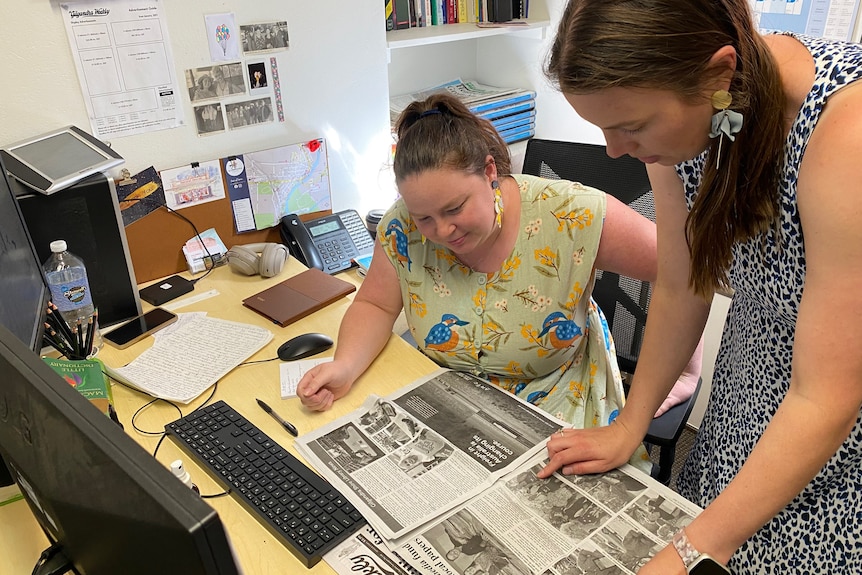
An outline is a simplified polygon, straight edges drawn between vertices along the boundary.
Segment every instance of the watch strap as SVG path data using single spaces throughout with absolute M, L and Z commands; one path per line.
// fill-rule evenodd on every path
M 682 529 L 675 534 L 672 541 L 673 545 L 683 562 L 687 571 L 692 564 L 701 554 L 691 543 L 687 537 L 684 529 Z

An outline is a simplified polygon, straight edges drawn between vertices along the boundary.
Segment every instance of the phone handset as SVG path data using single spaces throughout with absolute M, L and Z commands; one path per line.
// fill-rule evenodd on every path
M 296 214 L 288 214 L 282 218 L 280 228 L 280 233 L 283 242 L 287 247 L 292 256 L 310 268 L 316 268 L 320 270 L 324 268 L 322 259 L 320 253 L 315 245 L 309 232 L 305 225 Z

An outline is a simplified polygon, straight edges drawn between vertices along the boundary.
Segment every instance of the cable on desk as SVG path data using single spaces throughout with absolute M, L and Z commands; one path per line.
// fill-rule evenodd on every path
M 274 357 L 272 358 L 260 360 L 248 361 L 238 364 L 237 367 L 239 367 L 256 364 L 270 362 L 279 359 L 278 357 Z

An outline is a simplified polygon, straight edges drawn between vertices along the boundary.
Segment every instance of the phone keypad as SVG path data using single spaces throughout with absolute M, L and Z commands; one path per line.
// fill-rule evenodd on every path
M 353 264 L 352 259 L 360 255 L 367 255 L 373 251 L 373 241 L 358 213 L 353 210 L 347 210 L 338 214 L 343 226 L 342 230 L 330 232 L 315 242 L 322 259 L 325 272 L 332 274 L 350 268 Z
M 352 256 L 359 255 L 364 255 L 373 251 L 373 240 L 367 230 L 363 221 L 355 211 L 338 214 L 349 234 L 354 239 L 351 243 L 355 244 L 356 249 L 358 253 Z

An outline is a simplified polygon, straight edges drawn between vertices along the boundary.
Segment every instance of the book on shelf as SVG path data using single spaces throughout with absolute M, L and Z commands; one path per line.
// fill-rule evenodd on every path
M 384 0 L 384 6 L 385 20 L 386 24 L 385 28 L 387 32 L 395 29 L 394 10 L 394 0 Z
M 298 451 L 362 513 L 388 550 L 422 574 L 469 574 L 482 565 L 494 564 L 497 573 L 563 573 L 590 559 L 614 569 L 614 573 L 634 573 L 640 563 L 664 547 L 675 532 L 689 523 L 702 510 L 659 482 L 628 464 L 600 475 L 536 477 L 547 463 L 547 439 L 567 424 L 486 381 L 469 373 L 440 369 L 387 397 L 369 396 L 360 408 L 294 441 Z
M 71 360 L 59 358 L 43 357 L 43 361 L 49 366 L 67 383 L 74 388 L 104 414 L 113 419 L 113 400 L 111 388 L 107 378 L 103 372 L 104 366 L 99 359 Z
M 410 28 L 410 22 L 411 6 L 412 0 L 393 0 L 394 2 L 393 9 L 394 13 L 395 29 L 398 30 L 406 29 Z
M 535 135 L 535 123 L 530 123 L 526 125 L 514 127 L 507 130 L 499 131 L 498 132 L 503 139 L 507 144 L 511 144 L 517 142 L 527 139 Z
M 525 120 L 523 121 L 517 122 L 497 129 L 498 133 L 505 138 L 515 132 L 524 131 L 532 129 L 535 129 L 535 120 Z
M 499 108 L 495 108 L 479 114 L 479 116 L 492 121 L 499 118 L 516 113 L 529 111 L 535 109 L 535 100 L 531 99 L 523 102 Z
M 494 98 L 489 98 L 473 104 L 468 105 L 469 109 L 476 114 L 480 115 L 487 111 L 535 99 L 536 93 L 531 90 L 518 90 L 517 92 Z
M 416 100 L 422 100 L 435 93 L 446 91 L 458 98 L 469 108 L 477 107 L 487 103 L 494 103 L 498 109 L 506 108 L 501 102 L 507 97 L 519 97 L 523 95 L 527 99 L 523 102 L 534 101 L 535 95 L 533 91 L 520 88 L 499 87 L 484 85 L 471 80 L 464 81 L 460 77 L 448 82 L 435 86 L 406 94 L 393 96 L 390 99 L 390 113 L 393 124 L 401 112 L 412 102 Z M 496 118 L 505 114 L 496 114 Z M 477 114 L 484 117 L 484 112 Z M 528 95 L 532 93 L 532 99 Z
M 504 116 L 491 120 L 492 125 L 498 130 L 507 129 L 515 125 L 524 123 L 525 122 L 535 122 L 536 112 L 534 107 L 533 109 L 528 110 Z

